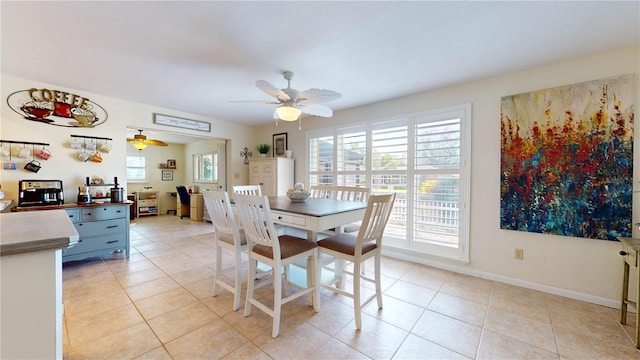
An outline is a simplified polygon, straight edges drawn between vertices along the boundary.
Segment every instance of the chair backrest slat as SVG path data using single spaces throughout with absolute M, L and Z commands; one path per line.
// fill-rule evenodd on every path
M 278 236 L 272 218 L 267 196 L 259 196 L 236 194 L 235 199 L 235 203 L 239 213 L 242 225 L 244 229 L 248 244 L 250 249 L 256 244 L 272 247 L 274 256 L 279 255 L 280 251 Z
M 261 190 L 261 186 L 259 185 L 240 185 L 236 186 L 233 186 L 233 192 L 237 194 L 249 195 L 260 196 L 262 195 Z
M 309 196 L 316 198 L 327 198 L 341 200 L 366 202 L 370 193 L 370 189 L 365 187 L 347 186 L 325 185 L 315 185 L 310 188 L 311 195 Z
M 227 191 L 204 191 L 203 195 L 205 206 L 213 224 L 217 231 L 228 234 L 234 234 L 237 230 L 239 228 L 230 204 L 230 200 Z
M 394 192 L 389 194 L 371 195 L 368 200 L 367 205 L 360 229 L 357 236 L 357 242 L 356 246 L 361 250 L 362 244 L 368 242 L 376 240 L 377 246 L 380 246 L 383 233 L 391 213 L 396 194 Z

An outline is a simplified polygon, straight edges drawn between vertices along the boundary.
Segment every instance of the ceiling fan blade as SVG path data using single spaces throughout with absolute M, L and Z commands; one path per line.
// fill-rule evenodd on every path
M 277 105 L 283 103 L 281 102 L 270 101 L 252 100 L 239 100 L 237 101 L 229 101 L 232 103 L 254 103 L 269 104 L 273 104 Z
M 341 98 L 343 96 L 339 93 L 331 90 L 317 89 L 312 88 L 299 92 L 296 98 L 297 101 L 304 101 L 305 104 L 318 104 L 327 102 Z
M 332 117 L 333 113 L 332 109 L 324 105 L 312 104 L 303 103 L 299 103 L 295 106 L 300 109 L 303 113 L 316 116 L 325 117 Z
M 270 83 L 266 81 L 262 80 L 258 80 L 255 84 L 261 90 L 269 95 L 277 98 L 282 101 L 286 101 L 291 99 L 290 98 L 287 94 Z
M 146 144 L 150 145 L 159 146 L 168 146 L 168 144 L 162 141 L 158 140 L 144 140 L 143 142 Z

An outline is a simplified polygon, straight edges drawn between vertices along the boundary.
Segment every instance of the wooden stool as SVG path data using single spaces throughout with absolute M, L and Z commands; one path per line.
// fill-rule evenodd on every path
M 621 309 L 621 315 L 620 320 L 621 324 L 626 324 L 627 314 L 627 306 L 630 305 L 636 309 L 635 323 L 635 332 L 634 341 L 636 348 L 640 348 L 640 311 L 637 306 L 638 302 L 631 301 L 628 296 L 629 280 L 629 272 L 631 267 L 633 267 L 637 277 L 636 288 L 636 296 L 640 296 L 640 274 L 638 266 L 638 260 L 640 248 L 640 239 L 635 238 L 617 237 L 622 243 L 622 250 L 618 253 L 624 257 L 623 283 Z

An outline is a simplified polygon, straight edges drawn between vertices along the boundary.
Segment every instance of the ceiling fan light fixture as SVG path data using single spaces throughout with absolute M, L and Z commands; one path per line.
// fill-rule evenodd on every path
M 133 143 L 133 147 L 140 151 L 141 151 L 147 148 L 148 145 L 141 141 L 137 141 Z
M 301 110 L 293 106 L 286 104 L 284 104 L 276 108 L 276 112 L 280 120 L 287 121 L 295 121 L 299 119 L 301 114 Z

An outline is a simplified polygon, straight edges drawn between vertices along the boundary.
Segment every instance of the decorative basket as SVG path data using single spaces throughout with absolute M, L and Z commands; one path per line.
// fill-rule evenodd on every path
M 309 198 L 310 194 L 310 192 L 306 191 L 288 191 L 287 194 L 288 198 L 293 202 L 304 202 Z

